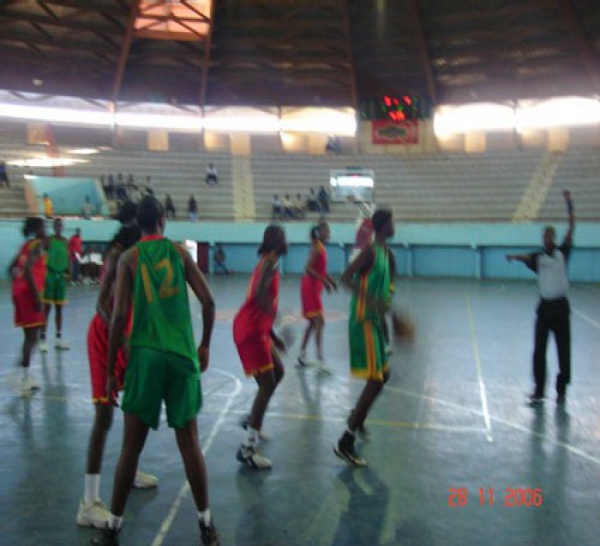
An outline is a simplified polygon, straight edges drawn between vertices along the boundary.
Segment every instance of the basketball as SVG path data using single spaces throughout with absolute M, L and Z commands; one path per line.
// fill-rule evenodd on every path
M 395 339 L 399 341 L 413 341 L 415 337 L 415 325 L 411 317 L 405 312 L 397 311 L 397 310 L 392 313 L 392 325 Z
M 279 328 L 277 334 L 285 344 L 287 349 L 293 345 L 296 338 L 296 333 L 294 327 L 288 322 L 284 322 Z

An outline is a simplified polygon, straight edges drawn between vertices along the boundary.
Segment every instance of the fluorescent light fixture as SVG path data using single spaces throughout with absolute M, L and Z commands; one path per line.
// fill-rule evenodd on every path
M 38 158 L 20 159 L 7 161 L 7 164 L 12 166 L 26 168 L 28 167 L 33 168 L 47 168 L 76 165 L 75 164 L 87 163 L 88 161 L 80 159 L 61 158 L 39 157 Z
M 600 124 L 600 102 L 596 99 L 580 97 L 562 97 L 550 99 L 540 102 L 525 102 L 517 111 L 516 126 L 517 132 L 524 132 L 530 130 Z
M 96 154 L 100 152 L 100 150 L 96 148 L 80 148 L 76 149 L 68 150 L 67 152 L 71 154 L 82 155 L 91 155 Z
M 196 116 L 182 116 L 133 113 L 129 113 L 117 112 L 114 116 L 116 126 L 124 127 L 146 129 L 184 130 L 185 131 L 200 132 L 202 125 L 202 119 Z
M 437 137 L 443 138 L 456 134 L 483 131 L 513 131 L 515 126 L 515 113 L 512 107 L 500 104 L 486 103 L 474 103 L 460 106 L 445 106 L 437 109 L 434 118 L 434 131 Z
M 204 130 L 211 132 L 227 132 L 270 133 L 275 133 L 279 131 L 279 121 L 276 115 L 266 115 L 264 116 L 213 116 L 204 118 Z
M 357 128 L 355 116 L 353 112 L 339 112 L 328 110 L 319 111 L 314 109 L 313 111 L 305 113 L 301 111 L 296 115 L 290 116 L 284 115 L 281 121 L 281 130 L 289 132 L 305 132 L 324 133 L 342 136 L 354 136 Z
M 58 108 L 38 107 L 10 104 L 0 104 L 0 117 L 18 119 L 22 119 L 81 125 L 113 126 L 113 114 L 108 112 L 79 110 Z

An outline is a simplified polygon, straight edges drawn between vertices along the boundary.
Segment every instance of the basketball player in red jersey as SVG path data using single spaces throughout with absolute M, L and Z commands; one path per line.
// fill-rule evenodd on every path
M 311 229 L 311 250 L 305 272 L 301 281 L 301 298 L 303 315 L 309 322 L 305 331 L 297 364 L 304 367 L 310 364 L 306 354 L 306 348 L 311 335 L 314 331 L 317 351 L 317 364 L 319 372 L 327 374 L 331 372 L 325 363 L 322 348 L 322 334 L 324 326 L 324 316 L 321 295 L 324 287 L 328 292 L 338 289 L 336 283 L 327 273 L 327 253 L 324 245 L 329 240 L 330 230 L 327 222 L 323 222 Z
M 254 270 L 248 287 L 246 299 L 235 318 L 233 325 L 234 340 L 246 375 L 255 378 L 258 388 L 247 423 L 247 437 L 237 452 L 237 460 L 253 468 L 266 469 L 271 468 L 271 462 L 258 451 L 257 446 L 265 412 L 273 394 L 284 375 L 283 365 L 277 350 L 285 351 L 285 343 L 273 332 L 273 326 L 277 312 L 280 273 L 278 268 L 279 258 L 287 253 L 287 244 L 284 230 L 280 226 L 270 225 L 265 230 L 262 243 L 258 251 L 261 258 Z
M 9 267 L 9 271 L 12 281 L 12 297 L 15 311 L 14 316 L 15 326 L 23 328 L 24 336 L 21 364 L 23 371 L 23 375 L 21 383 L 21 395 L 28 395 L 39 389 L 39 385 L 29 376 L 29 369 L 32 351 L 37 343 L 40 329 L 45 323 L 42 301 L 42 293 L 44 288 L 46 273 L 45 249 L 46 245 L 45 224 L 42 218 L 30 217 L 25 220 L 23 231 L 25 237 L 33 237 L 25 242 Z

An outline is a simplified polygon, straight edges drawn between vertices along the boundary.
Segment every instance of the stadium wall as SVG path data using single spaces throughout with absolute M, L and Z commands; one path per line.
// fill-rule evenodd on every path
M 396 223 L 396 237 L 392 241 L 400 276 L 449 277 L 480 279 L 533 279 L 534 275 L 521 264 L 505 262 L 504 254 L 532 252 L 541 245 L 543 224 L 408 224 Z M 177 241 L 190 240 L 209 244 L 212 253 L 215 243 L 221 243 L 225 251 L 227 267 L 239 273 L 250 273 L 256 262 L 256 251 L 267 223 L 204 223 L 174 222 L 167 225 L 166 235 Z M 575 248 L 569 264 L 569 275 L 573 282 L 600 282 L 600 223 L 585 223 L 577 226 L 575 236 Z M 289 223 L 285 227 L 290 248 L 288 255 L 282 261 L 282 272 L 290 274 L 302 274 L 308 252 L 308 235 L 310 223 Z M 342 273 L 352 249 L 355 232 L 355 224 L 332 223 L 331 227 L 332 241 L 328 246 L 329 268 L 333 274 Z M 78 226 L 86 244 L 99 244 L 108 242 L 119 227 L 116 221 L 65 220 L 65 235 L 68 239 Z M 0 247 L 0 264 L 1 278 L 7 280 L 7 267 L 23 242 L 21 221 L 4 220 L 0 222 L 0 233 L 3 243 Z M 566 224 L 557 224 L 558 238 L 564 236 Z

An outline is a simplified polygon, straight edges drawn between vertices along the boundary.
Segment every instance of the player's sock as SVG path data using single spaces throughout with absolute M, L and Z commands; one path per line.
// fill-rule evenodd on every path
M 84 483 L 84 500 L 85 504 L 91 504 L 99 498 L 100 474 L 85 474 Z
M 123 518 L 121 517 L 116 516 L 111 513 L 108 520 L 108 528 L 111 529 L 116 530 L 120 530 L 122 523 Z
M 258 443 L 258 439 L 259 431 L 255 429 L 254 429 L 249 426 L 247 429 L 248 434 L 246 440 L 243 444 L 247 446 L 251 445 L 255 445 Z
M 198 512 L 198 517 L 199 521 L 203 523 L 206 527 L 210 526 L 211 520 L 211 515 L 210 510 L 208 507 L 206 510 Z

